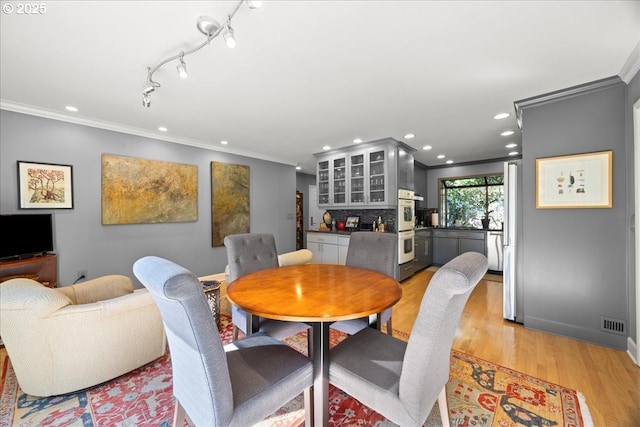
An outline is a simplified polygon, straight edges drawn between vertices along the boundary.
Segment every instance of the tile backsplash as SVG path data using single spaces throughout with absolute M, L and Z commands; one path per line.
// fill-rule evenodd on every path
M 381 217 L 387 232 L 396 232 L 396 219 L 397 213 L 395 209 L 363 209 L 359 210 L 355 209 L 349 209 L 341 210 L 327 209 L 335 221 L 346 220 L 347 216 L 360 216 L 360 224 L 370 224 L 379 217 Z

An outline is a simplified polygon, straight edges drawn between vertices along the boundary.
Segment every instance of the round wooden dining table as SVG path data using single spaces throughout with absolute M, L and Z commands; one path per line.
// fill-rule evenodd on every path
M 307 415 L 313 416 L 314 426 L 328 426 L 329 358 L 329 325 L 335 321 L 366 317 L 370 318 L 370 325 L 375 326 L 377 314 L 391 307 L 400 300 L 402 293 L 401 285 L 393 278 L 375 271 L 357 267 L 329 264 L 306 264 L 267 269 L 248 274 L 237 279 L 228 285 L 227 296 L 231 303 L 241 308 L 251 315 L 285 321 L 305 322 L 312 325 L 312 356 L 314 370 L 313 413 L 309 414 L 310 408 L 307 408 Z

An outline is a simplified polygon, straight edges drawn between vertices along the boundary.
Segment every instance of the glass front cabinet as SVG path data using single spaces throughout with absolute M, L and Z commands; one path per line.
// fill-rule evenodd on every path
M 368 171 L 368 184 L 367 203 L 371 205 L 385 205 L 389 204 L 388 192 L 387 191 L 389 178 L 387 168 L 387 151 L 383 148 L 369 150 L 367 151 Z
M 318 199 L 317 202 L 318 206 L 330 206 L 330 197 L 329 192 L 330 186 L 329 173 L 330 175 L 329 166 L 329 160 L 322 160 L 317 163 L 317 195 Z
M 331 160 L 332 166 L 332 181 L 333 185 L 332 190 L 332 206 L 345 206 L 347 202 L 346 196 L 347 192 L 346 184 L 347 180 L 347 175 L 346 156 L 335 157 Z
M 350 205 L 360 205 L 364 204 L 366 200 L 365 177 L 365 153 L 356 153 L 349 156 L 350 173 L 349 186 L 349 197 Z
M 318 207 L 345 207 L 349 206 L 372 207 L 390 207 L 396 204 L 398 166 L 393 162 L 397 162 L 398 150 L 397 141 L 390 140 L 396 144 L 385 144 L 380 141 L 368 146 L 350 147 L 346 149 L 337 150 L 332 154 L 324 153 L 318 154 L 317 169 Z

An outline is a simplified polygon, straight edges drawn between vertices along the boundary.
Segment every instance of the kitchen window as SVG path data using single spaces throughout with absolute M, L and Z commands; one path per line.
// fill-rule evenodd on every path
M 502 229 L 504 218 L 504 201 L 503 174 L 450 178 L 439 179 L 440 199 L 440 210 L 445 227 L 458 227 Z M 483 220 L 488 220 L 488 227 L 483 227 Z

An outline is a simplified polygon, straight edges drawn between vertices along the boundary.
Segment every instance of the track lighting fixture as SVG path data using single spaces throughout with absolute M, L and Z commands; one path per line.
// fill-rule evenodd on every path
M 187 51 L 182 51 L 178 54 L 168 58 L 162 61 L 154 67 L 147 67 L 148 74 L 147 79 L 142 91 L 144 107 L 150 107 L 150 94 L 160 87 L 160 84 L 152 80 L 153 74 L 160 68 L 167 63 L 172 61 L 178 59 L 179 63 L 176 67 L 180 77 L 187 78 L 187 71 L 184 56 L 194 53 L 210 43 L 215 38 L 224 30 L 223 37 L 227 46 L 230 48 L 236 47 L 236 42 L 233 29 L 231 26 L 231 21 L 242 4 L 246 2 L 250 9 L 256 9 L 262 6 L 262 1 L 239 0 L 232 12 L 228 16 L 224 27 L 221 26 L 217 20 L 207 16 L 199 16 L 196 23 L 197 29 L 206 36 L 206 40 L 192 49 Z
M 178 73 L 181 78 L 186 79 L 188 76 L 186 65 L 183 59 L 184 54 L 181 52 L 179 63 L 176 68 L 177 68 Z

